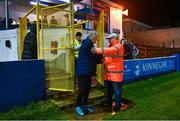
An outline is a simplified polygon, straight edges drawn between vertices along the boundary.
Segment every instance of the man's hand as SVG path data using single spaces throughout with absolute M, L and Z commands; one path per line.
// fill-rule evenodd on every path
M 96 52 L 96 48 L 92 47 L 91 50 L 91 51 L 94 55 Z
M 77 46 L 76 47 L 75 45 L 74 50 L 77 51 L 79 50 L 81 45 Z

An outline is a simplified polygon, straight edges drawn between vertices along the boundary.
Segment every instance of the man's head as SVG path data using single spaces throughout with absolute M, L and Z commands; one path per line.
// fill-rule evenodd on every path
M 105 38 L 108 39 L 109 43 L 112 44 L 115 40 L 119 40 L 119 36 L 117 34 L 113 33 L 111 34 L 107 37 Z
M 76 34 L 76 38 L 75 36 L 76 40 L 81 41 L 82 35 L 82 33 L 81 32 L 77 32 Z
M 98 39 L 98 33 L 95 31 L 91 32 L 90 32 L 88 36 L 94 45 L 97 41 Z

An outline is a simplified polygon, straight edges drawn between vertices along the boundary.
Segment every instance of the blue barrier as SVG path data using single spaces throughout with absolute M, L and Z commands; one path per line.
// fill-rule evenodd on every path
M 176 71 L 180 71 L 180 54 L 174 54 L 175 57 L 176 55 Z
M 134 81 L 149 77 L 155 75 L 156 75 L 173 71 L 178 71 L 180 67 L 180 55 L 174 55 L 176 56 L 164 57 L 155 58 L 143 59 L 137 59 L 129 60 L 125 61 L 124 66 L 125 67 L 124 74 L 124 82 L 122 83 L 126 84 L 130 83 Z
M 32 101 L 35 101 L 43 99 L 45 96 L 45 65 L 43 60 L 30 60 L 28 61 L 22 61 L 4 62 L 0 62 L 0 111 L 6 111 L 10 109 L 12 107 L 16 105 L 22 106 L 27 104 Z

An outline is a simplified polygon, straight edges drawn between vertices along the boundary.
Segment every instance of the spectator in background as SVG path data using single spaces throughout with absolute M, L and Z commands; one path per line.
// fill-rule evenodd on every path
M 81 43 L 82 33 L 81 32 L 77 32 L 74 40 L 74 44 L 75 56 L 75 68 L 76 68 L 78 56 L 79 55 L 79 51 L 82 41 Z M 76 79 L 77 79 L 75 76 L 75 84 L 77 84 L 77 82 Z
M 81 32 L 77 32 L 75 38 L 74 42 L 75 56 L 75 60 L 77 60 L 79 53 L 79 51 L 81 44 L 82 33 Z
M 36 24 L 33 24 L 29 33 L 27 33 L 26 37 L 25 35 L 24 44 L 22 56 L 22 59 L 37 59 L 37 41 L 36 34 L 37 36 L 36 30 L 37 32 L 36 28 Z
M 129 41 L 126 34 L 125 35 L 125 31 L 122 39 L 121 42 L 123 44 L 124 48 L 124 60 L 131 59 L 133 59 L 137 57 L 139 53 L 139 49 L 131 42 Z

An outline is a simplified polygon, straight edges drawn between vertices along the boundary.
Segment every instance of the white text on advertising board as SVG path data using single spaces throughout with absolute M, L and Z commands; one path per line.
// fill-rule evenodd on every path
M 143 71 L 157 70 L 160 69 L 167 68 L 167 61 L 158 61 L 160 62 L 155 62 L 147 63 L 143 64 L 142 67 Z

